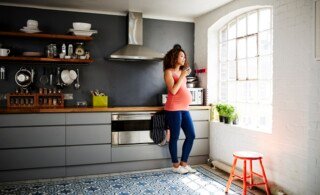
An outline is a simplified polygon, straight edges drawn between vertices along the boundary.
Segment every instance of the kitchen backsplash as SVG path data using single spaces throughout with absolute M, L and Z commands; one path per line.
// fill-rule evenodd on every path
M 72 22 L 87 22 L 92 24 L 92 28 L 98 30 L 98 34 L 93 35 L 93 40 L 85 43 L 85 48 L 90 51 L 90 55 L 95 62 L 87 64 L 35 63 L 0 61 L 0 67 L 5 67 L 6 73 L 6 80 L 0 80 L 0 98 L 4 93 L 14 92 L 18 87 L 14 79 L 16 73 L 21 67 L 32 68 L 35 70 L 35 81 L 34 90 L 38 90 L 39 87 L 54 88 L 48 84 L 44 85 L 39 81 L 44 72 L 49 76 L 51 73 L 55 75 L 57 67 L 62 69 L 74 70 L 79 69 L 81 89 L 76 90 L 74 85 L 67 86 L 63 88 L 63 93 L 68 93 L 73 94 L 73 100 L 65 100 L 65 106 L 75 106 L 77 101 L 87 101 L 88 105 L 92 105 L 90 90 L 98 89 L 109 96 L 109 106 L 154 106 L 161 105 L 161 94 L 165 92 L 165 85 L 163 81 L 163 77 L 162 62 L 138 61 L 140 62 L 114 61 L 106 60 L 105 57 L 120 48 L 127 44 L 127 22 L 125 16 L 120 16 L 61 11 L 4 6 L 0 6 L 0 31 L 19 31 L 26 23 L 27 19 L 34 19 L 39 21 L 39 29 L 46 33 L 66 34 L 72 26 Z M 162 53 L 166 53 L 176 43 L 180 43 L 187 53 L 190 64 L 192 65 L 194 50 L 194 23 L 147 19 L 143 18 L 143 23 L 144 45 Z M 28 51 L 38 51 L 43 52 L 46 45 L 53 43 L 60 45 L 63 43 L 68 44 L 68 41 L 43 39 L 25 39 L 14 37 L 8 37 L 0 36 L 0 43 L 2 47 L 11 49 L 11 52 Z M 6 104 L 5 100 L 0 100 L 2 107 Z

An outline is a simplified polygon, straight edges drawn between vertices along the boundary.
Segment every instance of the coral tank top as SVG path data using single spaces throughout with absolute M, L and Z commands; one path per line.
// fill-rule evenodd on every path
M 164 110 L 169 111 L 173 111 L 188 110 L 189 106 L 189 105 L 192 101 L 192 97 L 190 92 L 187 88 L 186 83 L 187 81 L 185 76 L 182 83 L 182 84 L 180 88 L 176 94 L 174 96 L 168 89 L 168 95 L 166 103 L 164 107 Z M 173 79 L 175 84 L 178 81 L 179 77 L 180 76 L 176 75 L 172 70 Z

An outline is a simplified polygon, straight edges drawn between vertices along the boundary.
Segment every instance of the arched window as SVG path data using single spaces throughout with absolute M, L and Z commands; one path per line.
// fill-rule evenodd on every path
M 272 110 L 273 68 L 273 31 L 272 8 L 261 8 L 240 15 L 229 22 L 219 30 L 219 63 L 220 67 L 219 90 L 219 102 L 223 103 L 227 103 L 235 106 L 239 116 L 239 125 L 246 128 L 267 132 L 271 132 L 272 126 Z

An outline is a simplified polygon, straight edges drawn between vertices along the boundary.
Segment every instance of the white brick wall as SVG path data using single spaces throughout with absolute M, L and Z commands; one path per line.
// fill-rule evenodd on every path
M 208 65 L 208 75 L 203 77 L 202 85 L 212 87 L 211 94 L 216 95 L 217 84 L 216 79 L 218 70 L 216 60 L 207 55 L 208 49 L 208 29 L 210 28 L 213 33 L 225 22 L 240 13 L 257 6 L 273 5 L 274 15 L 274 64 L 273 119 L 273 126 L 272 135 L 248 130 L 233 126 L 216 123 L 211 124 L 210 154 L 212 158 L 231 164 L 232 160 L 232 153 L 237 150 L 257 150 L 265 155 L 264 162 L 269 180 L 280 186 L 289 194 L 320 194 L 320 94 L 320 63 L 314 60 L 314 20 L 315 15 L 314 0 L 237 0 L 196 19 L 195 24 L 195 62 L 204 67 Z M 210 82 L 206 82 L 208 77 Z

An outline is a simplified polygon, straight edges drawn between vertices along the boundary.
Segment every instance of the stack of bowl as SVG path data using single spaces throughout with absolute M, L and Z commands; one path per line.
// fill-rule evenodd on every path
M 91 30 L 91 25 L 90 23 L 78 22 L 73 22 L 72 27 L 73 25 L 73 29 L 68 30 L 71 32 L 73 32 L 74 35 L 81 36 L 90 36 L 95 33 L 97 33 L 97 31 L 95 30 Z

